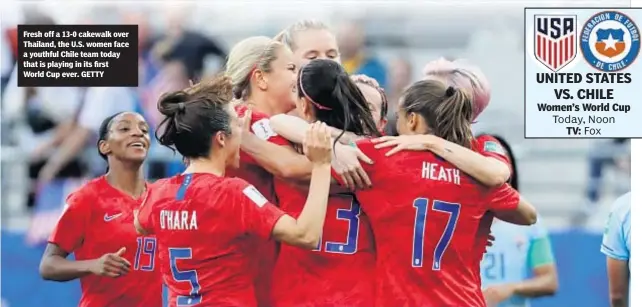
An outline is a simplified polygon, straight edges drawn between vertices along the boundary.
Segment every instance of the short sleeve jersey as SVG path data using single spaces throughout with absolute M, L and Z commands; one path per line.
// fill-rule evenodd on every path
M 473 145 L 473 149 L 479 153 L 487 157 L 491 157 L 505 163 L 512 171 L 511 162 L 507 154 L 505 149 L 497 139 L 493 136 L 484 134 L 477 137 Z
M 274 192 L 273 176 L 259 165 L 252 157 L 241 150 L 240 157 L 240 165 L 239 169 L 227 171 L 228 177 L 238 177 L 247 181 L 254 186 L 273 203 L 275 203 Z M 270 125 L 268 115 L 255 110 L 252 110 L 250 129 L 254 135 L 263 140 L 278 145 L 288 145 L 291 143 L 274 132 Z M 243 116 L 248 108 L 244 105 L 238 105 L 234 108 L 239 116 Z
M 375 251 L 369 221 L 362 211 L 353 194 L 335 194 L 330 196 L 321 240 L 316 250 L 310 251 L 282 244 L 273 276 L 273 306 L 373 306 Z M 293 216 L 298 217 L 303 209 L 308 193 L 308 187 L 275 179 L 275 186 L 281 209 Z
M 271 280 L 278 251 L 278 243 L 272 240 L 258 240 L 255 245 L 257 258 L 258 273 L 255 279 L 256 294 L 259 307 L 269 306 L 271 286 Z M 264 169 L 249 155 L 241 150 L 240 155 L 241 162 L 239 169 L 229 170 L 226 172 L 229 177 L 237 177 L 247 181 L 254 186 L 273 203 L 277 205 L 274 189 L 273 175 Z M 274 132 L 270 125 L 268 114 L 253 110 L 251 116 L 250 131 L 259 138 L 265 141 L 278 145 L 288 145 L 291 143 Z M 242 104 L 235 107 L 237 113 L 241 118 L 248 109 L 247 106 Z
M 611 210 L 604 233 L 601 248 L 601 252 L 613 259 L 624 261 L 630 261 L 631 245 L 631 193 L 629 192 L 616 200 Z
M 505 149 L 497 139 L 490 135 L 484 134 L 479 136 L 478 136 L 473 144 L 473 150 L 484 156 L 496 159 L 506 164 L 512 172 L 511 162 L 507 154 Z M 494 218 L 494 214 L 491 212 L 487 212 L 482 219 L 477 233 L 475 246 L 476 246 L 475 253 L 481 258 L 486 250 L 488 238 Z M 474 271 L 479 273 L 479 262 L 474 262 L 477 267 Z
M 103 176 L 87 183 L 67 198 L 66 208 L 49 239 L 49 243 L 55 244 L 69 253 L 74 253 L 76 260 L 90 260 L 99 258 L 108 253 L 114 253 L 125 246 L 126 250 L 122 257 L 128 260 L 132 265 L 131 271 L 126 275 L 118 278 L 102 277 L 95 275 L 90 275 L 80 278 L 82 293 L 79 305 L 83 307 L 128 306 L 161 306 L 162 288 L 159 271 L 157 267 L 157 242 L 155 236 L 138 236 L 133 226 L 134 211 L 140 205 L 140 201 L 129 196 L 111 186 Z
M 271 203 L 255 188 L 242 179 L 219 177 L 212 174 L 201 173 L 181 175 L 158 181 L 150 190 L 139 214 L 139 222 L 143 229 L 156 235 L 158 242 L 160 265 L 164 283 L 168 286 L 170 296 L 169 307 L 182 306 L 199 303 L 204 306 L 256 306 L 256 301 L 253 280 L 256 273 L 252 264 L 254 253 L 253 245 L 257 236 L 264 239 L 269 238 L 275 224 L 284 213 Z
M 483 306 L 484 302 L 478 279 L 471 269 L 475 238 L 480 220 L 487 210 L 513 210 L 518 205 L 519 195 L 506 184 L 498 189 L 490 190 L 480 186 L 457 168 L 432 153 L 404 151 L 389 157 L 384 156 L 386 150 L 377 150 L 369 139 L 358 142 L 359 148 L 375 162 L 371 165 L 364 165 L 373 183 L 373 188 L 356 191 L 357 198 L 373 227 L 377 257 L 375 306 Z

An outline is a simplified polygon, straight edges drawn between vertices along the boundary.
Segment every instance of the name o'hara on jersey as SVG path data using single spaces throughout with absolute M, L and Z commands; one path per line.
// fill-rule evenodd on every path
M 197 220 L 197 216 L 196 211 L 192 210 L 191 212 L 186 210 L 160 210 L 160 225 L 161 229 L 174 230 L 198 230 Z
M 443 181 L 453 183 L 460 186 L 460 170 L 455 168 L 448 168 L 443 166 L 439 164 L 427 162 L 423 161 L 422 166 L 421 178 L 424 179 L 439 181 Z

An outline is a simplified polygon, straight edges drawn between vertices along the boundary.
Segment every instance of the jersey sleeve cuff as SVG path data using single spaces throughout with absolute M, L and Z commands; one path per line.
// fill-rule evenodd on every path
M 616 253 L 610 248 L 604 244 L 602 244 L 601 248 L 601 252 L 610 258 L 617 260 L 624 261 L 628 261 L 630 257 L 626 256 L 620 255 Z
M 266 221 L 265 224 L 266 228 L 259 232 L 259 236 L 264 239 L 270 239 L 274 228 L 276 224 L 280 218 L 287 214 L 274 205 L 270 203 L 264 205 L 268 208 L 263 213 L 265 216 Z
M 58 241 L 54 238 L 49 238 L 47 242 L 50 244 L 56 245 L 69 254 L 73 253 L 74 249 L 73 244 L 63 243 L 65 242 Z

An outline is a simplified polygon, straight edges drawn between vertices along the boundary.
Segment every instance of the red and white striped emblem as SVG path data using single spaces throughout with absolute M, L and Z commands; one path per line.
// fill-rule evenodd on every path
M 534 53 L 537 60 L 552 71 L 557 72 L 575 59 L 577 52 L 577 30 L 576 32 L 577 18 L 575 15 L 535 15 L 534 18 L 535 33 L 534 38 Z

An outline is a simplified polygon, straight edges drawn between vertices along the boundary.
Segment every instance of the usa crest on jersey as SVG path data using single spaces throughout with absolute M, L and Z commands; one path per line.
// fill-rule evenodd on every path
M 577 38 L 577 15 L 534 15 L 534 27 L 535 31 L 534 40 L 534 51 L 536 59 L 555 73 L 573 61 L 577 54 Z

